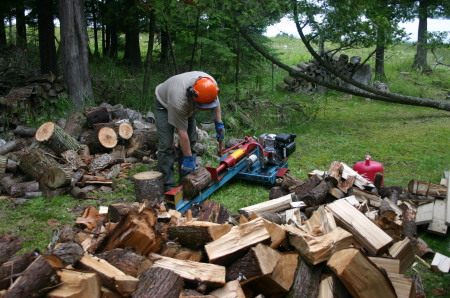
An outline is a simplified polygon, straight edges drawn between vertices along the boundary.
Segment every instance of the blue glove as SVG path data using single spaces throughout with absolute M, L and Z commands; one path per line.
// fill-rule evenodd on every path
M 219 140 L 223 140 L 225 136 L 225 129 L 224 124 L 223 122 L 215 121 L 216 137 Z
M 184 156 L 181 168 L 181 175 L 184 176 L 194 171 L 196 167 L 195 161 L 195 157 L 193 156 Z

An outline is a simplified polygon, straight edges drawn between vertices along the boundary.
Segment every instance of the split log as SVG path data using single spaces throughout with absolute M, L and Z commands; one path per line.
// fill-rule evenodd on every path
M 438 184 L 434 184 L 430 182 L 421 181 L 415 180 L 411 180 L 408 184 L 408 190 L 410 193 L 425 196 L 431 196 L 445 198 L 445 197 L 447 193 L 447 187 L 443 185 Z
M 18 255 L 2 265 L 1 264 L 0 271 L 0 290 L 7 289 L 10 285 L 13 280 L 22 272 L 35 260 L 36 256 L 36 252 L 29 252 L 19 255 Z
M 24 240 L 22 237 L 17 237 L 4 235 L 0 235 L 0 265 L 7 261 L 18 251 L 22 248 L 22 244 Z
M 388 235 L 392 238 L 393 242 L 399 241 L 399 240 L 403 239 L 403 226 L 397 222 L 384 216 L 382 216 L 377 220 L 373 220 L 376 225 Z
M 43 295 L 49 291 L 54 285 L 58 283 L 59 279 L 55 271 L 51 265 L 47 262 L 43 256 L 38 256 L 27 268 L 14 282 L 10 287 L 6 293 L 4 297 L 6 298 L 19 297 L 34 297 L 38 296 Z
M 293 194 L 288 194 L 288 195 L 275 199 L 267 201 L 253 205 L 242 208 L 238 210 L 239 213 L 247 216 L 252 213 L 255 213 L 261 215 L 267 214 L 271 214 L 290 209 L 290 205 L 293 201 Z
M 212 264 L 189 261 L 179 260 L 151 253 L 150 258 L 153 262 L 153 268 L 164 268 L 172 271 L 182 277 L 186 283 L 203 283 L 209 288 L 213 288 L 220 287 L 225 285 L 225 277 L 226 271 L 224 266 Z
M 76 264 L 76 268 L 79 268 L 90 272 L 94 272 L 98 274 L 101 279 L 103 284 L 110 289 L 116 291 L 125 296 L 129 296 L 135 289 L 139 279 L 126 274 L 106 261 L 97 257 L 84 254 L 80 261 Z
M 61 156 L 64 160 L 65 166 L 65 168 L 69 168 L 75 171 L 75 170 L 79 170 L 81 168 L 87 168 L 87 166 L 85 162 L 76 151 L 72 150 L 69 150 L 62 153 Z
M 201 221 L 196 221 L 188 223 L 186 226 L 169 226 L 167 229 L 167 233 L 170 239 L 174 239 L 182 245 L 188 247 L 194 248 L 198 248 L 202 247 L 206 244 L 213 241 L 218 239 L 227 233 L 231 230 L 231 225 L 227 224 L 218 224 L 209 222 Z
M 445 222 L 446 220 L 446 204 L 445 200 L 437 199 L 436 198 L 433 208 L 433 215 L 431 223 L 428 226 L 427 232 L 435 234 L 439 236 L 446 236 L 448 227 Z
M 187 175 L 182 178 L 180 184 L 183 185 L 183 189 L 184 199 L 189 200 L 195 197 L 199 193 L 203 190 L 208 187 L 212 180 L 211 174 L 207 170 L 206 168 L 201 168 Z
M 80 272 L 72 270 L 64 269 L 57 273 L 60 278 L 61 282 L 60 286 L 49 293 L 48 293 L 46 297 L 54 298 L 73 297 L 100 297 L 101 291 L 101 284 L 99 279 L 96 273 Z
M 410 239 L 406 238 L 401 241 L 399 241 L 393 244 L 389 249 L 389 254 L 392 258 L 401 260 L 400 261 L 400 269 L 399 273 L 401 274 L 405 273 L 408 268 L 414 263 L 415 259 L 414 251 L 412 243 Z
M 416 218 L 417 208 L 411 203 L 404 201 L 400 207 L 403 209 L 402 220 L 402 224 L 404 232 L 403 231 L 403 236 L 407 237 L 411 239 L 417 237 L 417 231 Z
M 95 207 L 91 205 L 84 209 L 84 210 L 81 216 L 77 217 L 76 222 L 77 225 L 84 229 L 89 229 L 87 230 L 92 231 L 97 226 L 99 221 L 104 221 L 104 215 L 100 214 L 95 208 Z
M 445 274 L 449 273 L 450 267 L 450 258 L 446 256 L 439 253 L 436 253 L 432 261 L 431 265 L 431 269 L 436 272 Z
M 42 142 L 50 148 L 59 155 L 63 152 L 68 150 L 72 150 L 76 151 L 80 148 L 81 144 L 75 139 L 61 128 L 53 122 L 46 122 L 40 126 L 36 132 L 35 138 L 38 142 Z
M 134 277 L 138 277 L 146 270 L 152 266 L 152 262 L 143 256 L 133 251 L 133 249 L 127 248 L 123 249 L 115 249 L 106 251 L 96 256 L 105 260 L 109 263 L 125 273 Z
M 53 158 L 47 154 L 41 149 L 37 148 L 33 148 L 26 153 L 21 156 L 19 166 L 20 169 L 34 180 L 38 180 L 47 172 L 49 168 L 54 167 L 60 167 L 59 163 Z
M 176 273 L 168 269 L 157 267 L 153 268 L 150 268 L 143 272 L 136 287 L 136 291 L 134 292 L 132 297 L 139 298 L 168 297 L 179 297 L 184 285 L 183 279 Z
M 87 123 L 91 126 L 98 123 L 108 123 L 110 120 L 110 115 L 106 107 L 101 107 L 97 108 L 89 108 L 85 111 Z
M 396 217 L 396 213 L 395 212 L 388 202 L 384 200 L 382 200 L 379 208 L 380 216 L 384 216 L 392 220 Z
M 300 197 L 309 192 L 320 183 L 323 179 L 321 176 L 317 175 L 313 175 L 306 180 L 301 183 L 291 187 L 289 187 L 289 191 L 290 193 L 294 193 L 299 197 Z
M 398 259 L 389 258 L 381 257 L 369 257 L 369 258 L 377 267 L 382 268 L 388 273 L 391 273 L 400 274 L 400 260 Z
M 327 260 L 336 252 L 345 248 L 348 248 L 352 243 L 352 234 L 339 227 L 329 233 L 322 236 L 312 236 L 299 229 L 286 225 L 284 225 L 289 234 L 289 241 L 292 246 L 294 246 L 303 258 L 313 265 L 318 264 Z
M 161 250 L 160 253 L 163 256 L 172 258 L 180 260 L 187 260 L 197 262 L 201 262 L 203 259 L 203 253 L 201 249 L 193 249 L 181 246 L 179 243 L 173 242 L 167 242 Z
M 156 252 L 159 251 L 162 245 L 162 236 L 154 227 L 157 221 L 156 211 L 152 208 L 146 207 L 137 213 L 131 212 L 121 219 L 120 221 L 111 232 L 107 235 L 102 243 L 97 250 L 96 253 L 111 250 L 115 248 L 133 248 L 140 254 L 145 256 L 152 252 Z
M 320 280 L 324 267 L 322 264 L 314 266 L 308 263 L 303 261 L 301 257 L 298 258 L 299 265 L 296 271 L 293 284 L 289 292 L 288 297 L 296 298 L 313 297 L 317 297 L 319 289 Z
M 298 264 L 298 253 L 290 252 L 288 253 L 283 253 L 280 258 L 279 258 L 275 267 L 271 273 L 258 278 L 250 282 L 248 285 L 249 288 L 254 289 L 259 293 L 261 293 L 266 296 L 271 296 L 280 295 L 284 294 L 288 292 L 292 285 L 294 280 L 295 274 Z
M 272 274 L 273 271 L 278 262 L 281 257 L 280 253 L 266 245 L 259 244 L 250 249 L 244 256 L 238 259 L 227 267 L 226 276 L 226 281 L 237 280 L 243 285 L 262 276 Z M 241 278 L 245 275 L 245 279 Z
M 434 200 L 433 202 L 419 205 L 417 209 L 415 221 L 416 225 L 420 225 L 429 223 L 433 220 Z
M 233 298 L 244 298 L 246 297 L 242 288 L 238 280 L 234 280 L 229 282 L 223 287 L 218 289 L 217 289 L 209 293 L 212 297 Z M 180 297 L 186 297 L 184 296 L 180 296 Z
M 163 174 L 159 172 L 155 171 L 145 171 L 147 172 L 142 172 L 134 175 L 133 178 L 135 190 L 136 200 L 138 202 L 142 202 L 142 200 L 146 199 L 150 201 L 155 199 L 159 203 L 163 202 L 165 197 L 164 194 L 164 189 Z
M 47 252 L 46 252 L 44 256 L 49 263 L 55 268 L 63 268 L 68 266 L 73 265 L 81 259 L 84 253 L 83 248 L 78 243 L 72 242 L 64 242 L 59 245 L 55 248 Z
M 206 200 L 194 205 L 190 208 L 193 213 L 193 217 L 197 218 L 197 221 L 207 221 L 220 224 L 227 223 L 230 216 L 226 208 L 222 205 L 216 202 L 210 200 Z
M 270 235 L 271 242 L 270 245 L 271 248 L 278 248 L 285 240 L 287 236 L 287 233 L 285 229 L 279 225 L 264 219 L 263 220 L 266 228 Z
M 335 230 L 337 227 L 334 217 L 332 213 L 326 209 L 324 205 L 321 205 L 317 210 L 313 212 L 309 219 L 304 222 L 301 228 L 302 229 L 312 236 L 321 236 L 329 233 Z
M 416 298 L 416 293 L 415 289 L 414 280 L 413 279 L 402 274 L 399 274 L 389 273 L 388 276 L 394 288 L 397 295 L 397 297 L 405 297 Z
M 351 248 L 347 248 L 334 253 L 327 263 L 327 264 L 343 283 L 346 287 L 353 297 L 397 297 L 395 290 L 386 276 L 362 253 L 357 249 Z
M 368 201 L 370 206 L 376 207 L 379 208 L 381 204 L 382 198 L 378 195 L 359 189 L 355 187 L 354 186 L 351 190 L 353 196 L 354 195 L 360 202 L 366 200 Z
M 67 120 L 66 124 L 64 127 L 64 131 L 76 139 L 78 139 L 80 136 L 83 129 L 86 124 L 87 121 L 86 116 L 81 113 L 77 111 L 73 113 L 72 113 Z
M 321 182 L 305 195 L 299 197 L 300 200 L 304 202 L 309 206 L 316 206 L 320 205 L 324 202 L 326 198 L 328 193 L 332 186 L 332 183 L 328 181 L 324 180 L 321 181 Z
M 234 259 L 243 255 L 250 247 L 260 243 L 264 243 L 270 241 L 270 235 L 266 228 L 262 218 L 258 218 L 242 225 L 233 227 L 229 232 L 220 238 L 205 245 L 205 250 L 211 263 L 218 264 L 229 264 L 234 261 Z
M 349 203 L 345 200 L 341 199 L 334 202 L 325 207 L 332 212 L 338 224 L 352 233 L 356 240 L 366 248 L 370 254 L 374 256 L 382 252 L 392 243 L 393 239 Z
M 130 203 L 132 202 L 124 202 L 126 203 L 122 203 L 110 204 L 108 207 L 108 219 L 112 222 L 116 222 L 120 221 L 120 219 L 128 214 L 128 213 L 133 212 L 138 212 L 139 208 L 140 208 L 140 204 L 136 202 Z

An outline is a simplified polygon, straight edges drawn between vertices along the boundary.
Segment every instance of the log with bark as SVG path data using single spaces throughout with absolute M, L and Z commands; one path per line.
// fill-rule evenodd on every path
M 183 187 L 183 191 L 184 199 L 189 200 L 195 197 L 199 193 L 208 187 L 212 180 L 211 174 L 207 170 L 206 168 L 201 168 L 183 177 L 180 183 Z
M 35 137 L 38 142 L 42 142 L 50 148 L 59 155 L 63 152 L 68 150 L 72 150 L 76 151 L 81 148 L 81 144 L 69 134 L 53 122 L 46 122 L 40 126 L 36 132 Z
M 184 286 L 184 282 L 182 277 L 176 273 L 168 269 L 163 268 L 159 267 L 150 268 L 143 272 L 136 287 L 136 291 L 133 293 L 133 297 L 147 298 L 158 297 L 179 297 L 182 290 Z

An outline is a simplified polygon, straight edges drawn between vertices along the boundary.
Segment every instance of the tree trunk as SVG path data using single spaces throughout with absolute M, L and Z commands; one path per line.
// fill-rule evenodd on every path
M 41 1 L 37 1 L 38 18 L 39 38 L 39 47 L 41 71 L 42 74 L 52 73 L 56 75 L 57 73 L 57 62 L 56 49 L 54 39 L 55 34 L 54 30 L 53 17 L 52 13 L 53 11 L 53 0 L 43 0 Z
M 26 48 L 27 46 L 26 22 L 25 19 L 25 7 L 24 0 L 18 0 L 16 3 L 16 45 L 19 47 Z
M 59 4 L 60 8 L 61 36 L 61 43 L 63 59 L 64 79 L 66 84 L 69 88 L 69 97 L 71 98 L 74 108 L 79 109 L 83 109 L 85 104 L 85 100 L 92 98 L 93 94 L 89 71 L 88 56 L 88 47 L 87 40 L 88 40 L 86 23 L 84 13 L 83 0 L 61 0 Z
M 6 29 L 5 24 L 5 20 L 4 16 L 0 14 L 0 49 L 4 48 L 7 46 Z
M 96 2 L 98 1 L 92 1 L 91 6 L 92 4 L 91 10 L 92 8 L 92 18 L 94 34 L 94 56 L 99 57 L 99 51 L 98 32 L 97 15 L 97 11 Z
M 378 28 L 377 33 L 376 57 L 375 60 L 375 79 L 383 82 L 386 81 L 386 77 L 384 65 L 385 51 L 385 33 L 383 28 Z
M 429 71 L 430 69 L 427 63 L 427 48 L 426 50 L 427 42 L 427 29 L 428 7 L 428 0 L 419 1 L 419 11 L 418 20 L 419 18 L 418 36 L 417 51 L 415 56 L 413 65 L 412 67 L 421 71 Z
M 196 51 L 197 43 L 198 38 L 199 24 L 201 14 L 201 10 L 198 6 L 197 8 L 197 14 L 195 30 L 194 43 L 192 51 L 191 59 L 189 69 L 189 71 L 192 71 L 193 69 L 194 60 Z
M 149 95 L 150 84 L 152 76 L 153 53 L 156 25 L 156 17 L 153 9 L 150 11 L 149 32 L 149 38 L 147 51 L 147 55 L 145 65 L 144 81 L 143 86 L 143 95 L 145 96 Z
M 133 69 L 137 69 L 142 66 L 140 51 L 139 42 L 139 17 L 137 13 L 137 9 L 134 5 L 135 1 L 133 0 L 127 0 L 125 5 L 127 6 L 127 16 L 126 20 L 128 20 L 125 24 L 125 50 L 123 60 Z

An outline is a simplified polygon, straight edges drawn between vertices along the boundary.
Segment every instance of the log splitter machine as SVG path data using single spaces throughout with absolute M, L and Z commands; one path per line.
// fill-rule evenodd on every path
M 181 200 L 175 206 L 177 211 L 184 212 L 193 204 L 203 201 L 222 186 L 233 178 L 255 182 L 270 186 L 275 184 L 277 179 L 283 177 L 288 170 L 288 166 L 287 162 L 288 158 L 296 149 L 296 144 L 294 140 L 297 135 L 285 133 L 273 134 L 264 133 L 257 139 L 251 136 L 247 136 L 243 141 L 233 146 L 226 150 L 222 151 L 221 144 L 219 144 L 221 157 L 219 166 L 215 168 L 210 166 L 206 168 L 211 175 L 212 180 L 207 187 L 191 200 Z

